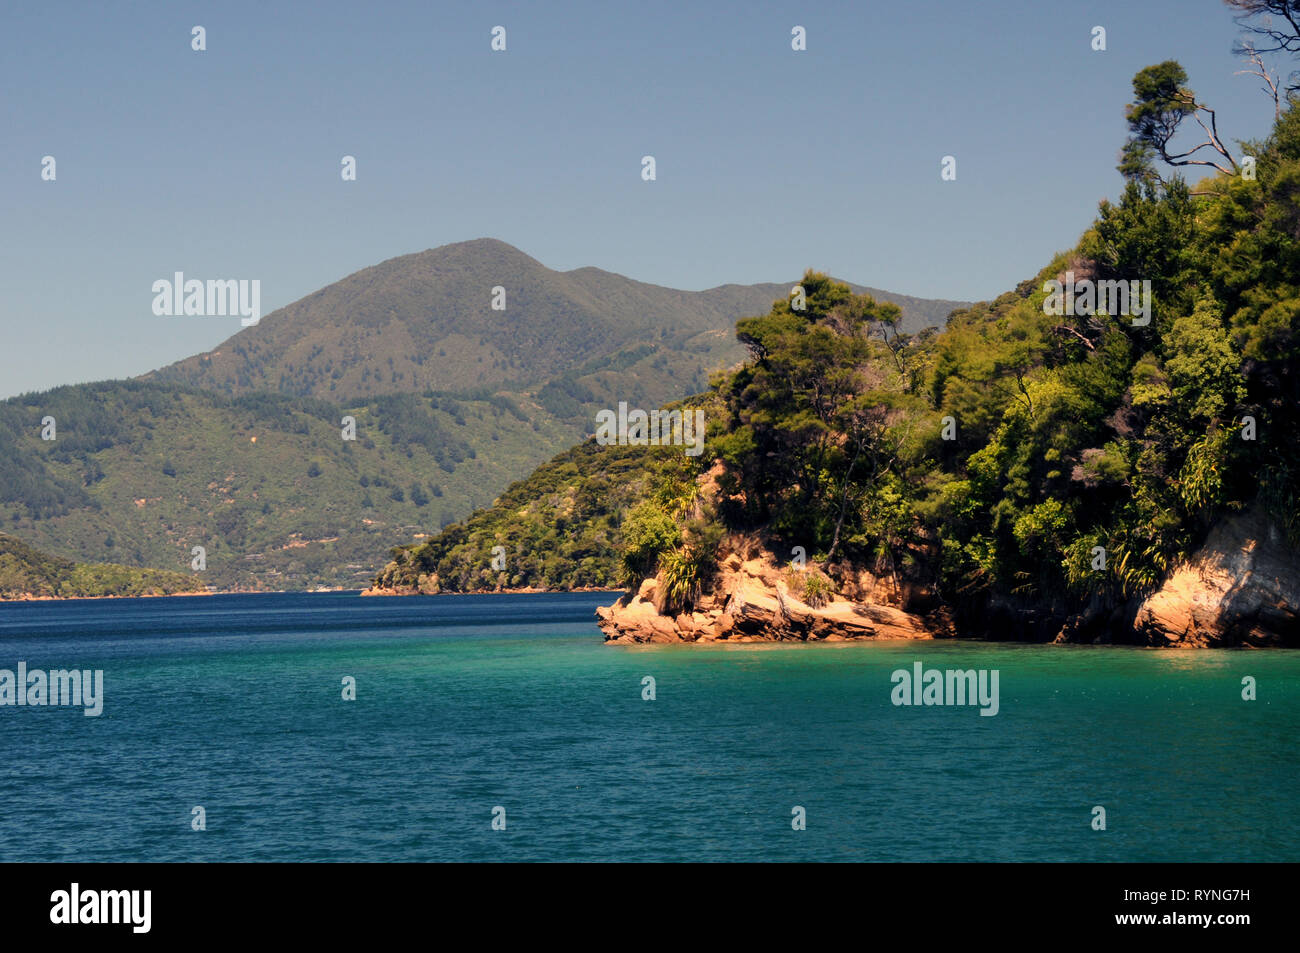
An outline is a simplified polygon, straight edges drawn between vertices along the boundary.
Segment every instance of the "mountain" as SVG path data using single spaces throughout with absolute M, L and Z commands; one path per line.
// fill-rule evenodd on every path
M 205 549 L 204 585 L 246 590 L 365 586 L 382 567 L 388 553 L 489 505 L 501 490 L 594 431 L 596 411 L 626 401 L 635 407 L 655 408 L 707 387 L 707 375 L 744 355 L 730 328 L 739 316 L 766 311 L 790 285 L 723 286 L 703 292 L 684 292 L 641 283 L 592 267 L 557 273 L 499 240 L 478 240 L 404 256 L 364 270 L 269 315 L 213 350 L 134 380 L 77 385 L 0 401 L 0 525 L 63 559 L 163 567 L 189 573 L 193 546 Z M 904 303 L 903 328 L 931 323 L 958 304 L 880 295 Z M 505 287 L 505 312 L 490 308 L 492 287 Z M 40 439 L 45 416 L 57 420 L 55 440 Z M 343 417 L 355 418 L 356 440 L 343 440 Z
M 97 564 L 77 563 L 39 551 L 13 536 L 0 532 L 0 600 L 42 598 L 96 598 L 108 596 L 162 595 L 204 591 L 193 576 L 171 571 L 132 568 L 115 564 Z
M 234 395 L 260 390 L 343 401 L 394 392 L 487 390 L 539 394 L 561 410 L 590 390 L 606 403 L 611 399 L 665 401 L 703 390 L 711 371 L 743 360 L 744 353 L 731 331 L 737 318 L 766 311 L 774 299 L 786 296 L 794 283 L 727 285 L 700 292 L 681 291 L 640 282 L 593 267 L 557 272 L 502 241 L 480 238 L 396 258 L 362 270 L 270 314 L 213 349 L 143 376 L 142 380 L 179 383 Z M 854 286 L 903 307 L 902 331 L 943 324 L 948 313 L 968 303 L 915 298 Z M 493 288 L 504 288 L 504 310 L 493 310 Z

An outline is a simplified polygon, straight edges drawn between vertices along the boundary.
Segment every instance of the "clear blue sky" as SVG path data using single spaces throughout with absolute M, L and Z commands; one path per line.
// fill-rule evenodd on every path
M 1166 58 L 1181 60 L 1197 93 L 1217 108 L 1224 136 L 1250 139 L 1266 134 L 1272 107 L 1229 51 L 1238 30 L 1220 0 L 989 0 L 985 2 L 460 2 L 37 3 L 8 0 L 0 16 L 0 397 L 72 382 L 134 375 L 208 348 L 240 329 L 237 318 L 153 316 L 150 285 L 178 270 L 193 278 L 260 278 L 263 314 L 383 259 L 473 237 L 499 237 L 558 270 L 593 265 L 642 280 L 685 289 L 794 278 L 810 265 L 862 284 L 928 297 L 988 298 L 1029 276 L 1088 227 L 1098 201 L 1122 188 L 1115 166 L 1134 72 Z M 938 164 L 946 153 L 958 159 L 958 181 L 941 182 Z M 358 181 L 339 179 L 343 154 L 358 158 Z M 508 51 L 490 52 L 490 29 L 507 27 Z M 640 180 L 640 157 L 656 156 L 658 181 Z M 1089 49 L 1093 25 L 1107 27 L 1108 51 Z M 808 51 L 791 51 L 790 29 L 807 27 Z M 191 51 L 190 30 L 207 28 L 207 52 Z M 39 178 L 44 155 L 57 158 L 57 181 Z

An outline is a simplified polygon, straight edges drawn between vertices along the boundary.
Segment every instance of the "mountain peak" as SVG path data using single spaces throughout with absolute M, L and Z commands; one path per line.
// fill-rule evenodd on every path
M 504 240 L 482 236 L 396 257 L 359 271 L 271 313 L 213 349 L 143 376 L 147 379 L 178 382 L 233 394 L 263 390 L 341 400 L 398 392 L 531 389 L 583 367 L 591 370 L 630 351 L 673 353 L 685 347 L 695 356 L 681 384 L 685 388 L 705 379 L 709 371 L 744 357 L 732 333 L 737 319 L 766 312 L 790 285 L 726 285 L 696 293 L 640 282 L 590 265 L 564 272 L 551 269 Z M 959 302 L 934 302 L 879 293 L 903 305 L 906 330 L 940 323 Z M 698 358 L 717 363 L 697 373 Z

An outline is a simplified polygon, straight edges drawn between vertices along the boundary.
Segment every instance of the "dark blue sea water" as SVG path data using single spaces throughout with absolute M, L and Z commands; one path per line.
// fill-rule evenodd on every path
M 104 714 L 94 719 L 73 708 L 0 707 L 0 861 L 243 860 L 940 860 L 1243 861 L 1300 859 L 1300 842 L 1290 805 L 1299 777 L 1300 653 L 1279 651 L 1162 652 L 1132 649 L 961 643 L 605 647 L 591 613 L 613 595 L 579 594 L 362 599 L 353 594 L 272 594 L 0 605 L 0 667 L 103 669 Z M 927 667 L 999 670 L 1000 713 L 982 718 L 975 707 L 904 707 L 891 704 L 891 672 L 920 661 Z M 1258 701 L 1242 701 L 1241 679 L 1257 678 Z M 205 808 L 207 830 L 191 830 L 193 807 Z M 342 700 L 343 677 L 356 678 L 356 701 Z M 806 809 L 807 830 L 791 829 L 795 806 Z M 642 678 L 655 678 L 656 700 L 642 700 Z M 1090 826 L 1097 805 L 1108 812 L 1104 832 Z M 492 830 L 495 807 L 505 808 L 506 830 Z

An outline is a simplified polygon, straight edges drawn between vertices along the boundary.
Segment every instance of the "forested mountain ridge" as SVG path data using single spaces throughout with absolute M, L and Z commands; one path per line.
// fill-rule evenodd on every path
M 552 270 L 514 247 L 494 239 L 476 239 L 391 259 L 349 276 L 270 314 L 213 349 L 145 375 L 143 379 L 183 383 L 231 394 L 265 391 L 343 401 L 394 392 L 491 390 L 515 393 L 601 393 L 613 372 L 637 381 L 650 401 L 674 400 L 705 386 L 708 373 L 744 357 L 729 332 L 734 321 L 789 290 L 789 285 L 725 285 L 702 292 L 681 291 L 640 282 L 590 266 L 563 273 Z M 949 312 L 967 302 L 927 300 L 864 288 L 905 308 L 907 327 L 916 330 L 941 324 Z

